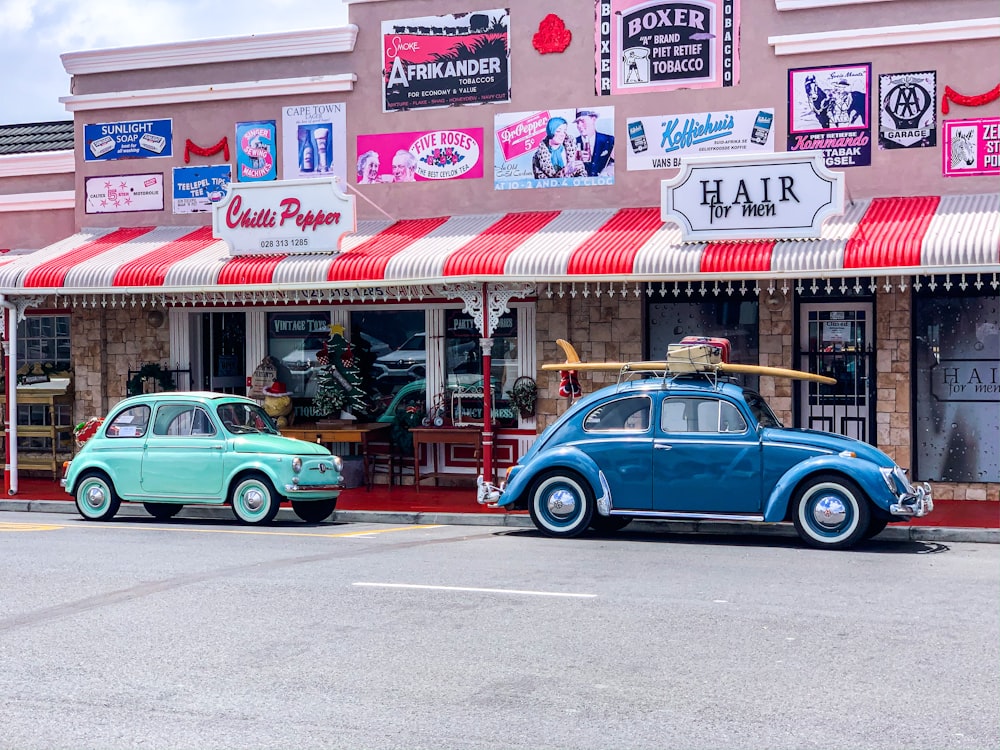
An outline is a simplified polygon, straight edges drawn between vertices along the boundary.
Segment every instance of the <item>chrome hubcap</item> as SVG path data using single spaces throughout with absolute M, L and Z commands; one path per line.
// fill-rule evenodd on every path
M 826 496 L 813 505 L 813 517 L 816 523 L 825 528 L 835 528 L 841 525 L 845 520 L 847 516 L 847 509 L 843 501 L 838 498 Z
M 575 513 L 577 506 L 577 500 L 573 493 L 563 489 L 560 489 L 550 494 L 547 501 L 547 508 L 550 514 L 556 517 L 563 518 L 571 516 Z
M 103 488 L 98 485 L 87 488 L 85 495 L 85 501 L 89 507 L 96 509 L 101 508 L 105 503 L 106 499 L 106 495 Z
M 264 494 L 258 489 L 253 488 L 246 491 L 243 495 L 243 504 L 250 512 L 257 512 L 264 506 Z

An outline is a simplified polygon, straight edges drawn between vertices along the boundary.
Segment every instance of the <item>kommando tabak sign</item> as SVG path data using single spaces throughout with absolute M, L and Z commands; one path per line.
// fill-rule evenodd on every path
M 661 182 L 661 218 L 680 225 L 684 240 L 719 240 L 796 237 L 819 237 L 822 223 L 828 216 L 842 214 L 844 209 L 844 175 L 826 169 L 821 153 L 801 154 L 784 152 L 770 155 L 751 154 L 683 159 L 681 171 L 676 177 Z
M 469 104 L 510 102 L 509 15 L 506 8 L 485 11 L 384 21 L 381 26 L 383 90 L 383 112 Z
M 292 180 L 267 183 L 232 183 L 224 199 L 213 206 L 213 235 L 227 243 L 231 255 L 278 254 L 282 255 L 327 252 L 337 252 L 343 235 L 356 231 L 355 198 L 340 192 L 333 178 Z

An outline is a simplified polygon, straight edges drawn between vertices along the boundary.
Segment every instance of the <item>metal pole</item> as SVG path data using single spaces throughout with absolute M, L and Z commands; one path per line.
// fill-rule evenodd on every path
M 483 389 L 483 429 L 482 438 L 483 460 L 483 474 L 486 481 L 493 482 L 494 477 L 493 462 L 492 398 L 491 355 L 493 342 L 493 338 L 481 338 L 480 342 L 482 353 Z M 484 315 L 488 314 L 484 309 Z

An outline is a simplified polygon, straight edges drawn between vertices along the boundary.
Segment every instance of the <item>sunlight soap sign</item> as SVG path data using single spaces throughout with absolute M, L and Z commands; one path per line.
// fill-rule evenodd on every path
M 383 112 L 484 103 L 510 103 L 509 14 L 507 8 L 484 11 L 383 21 L 381 25 L 383 90 Z

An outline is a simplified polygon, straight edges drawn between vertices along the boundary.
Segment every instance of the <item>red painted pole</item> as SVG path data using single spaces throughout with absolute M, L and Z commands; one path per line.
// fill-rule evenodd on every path
M 482 440 L 483 462 L 483 473 L 485 481 L 492 482 L 494 478 L 493 463 L 492 399 L 491 355 L 493 342 L 493 338 L 482 338 L 480 342 L 482 350 L 483 394 L 484 401 L 483 406 L 483 427 Z M 488 313 L 484 310 L 484 315 Z

